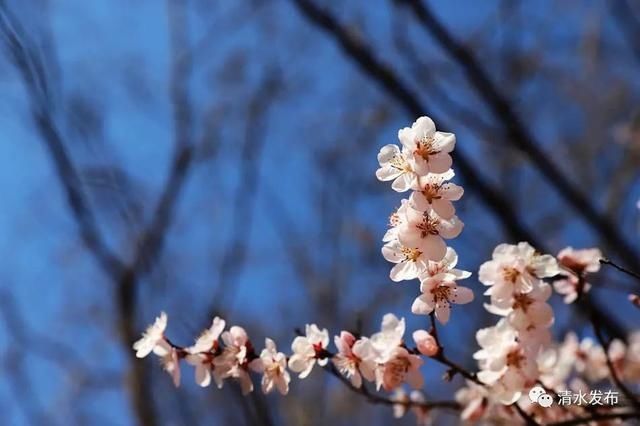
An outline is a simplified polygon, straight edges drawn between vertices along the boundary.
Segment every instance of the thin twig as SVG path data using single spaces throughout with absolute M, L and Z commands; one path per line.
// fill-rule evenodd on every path
M 460 410 L 460 405 L 454 401 L 431 401 L 423 402 L 408 400 L 396 400 L 384 397 L 380 395 L 372 393 L 363 383 L 359 388 L 355 386 L 344 376 L 338 371 L 333 363 L 328 363 L 324 368 L 324 370 L 336 377 L 353 392 L 363 396 L 367 401 L 374 404 L 392 405 L 403 405 L 409 407 L 417 407 L 425 409 L 444 408 L 456 410 Z
M 433 356 L 431 358 L 449 367 L 450 369 L 449 374 L 452 376 L 457 373 L 469 380 L 474 382 L 482 386 L 486 385 L 478 379 L 475 373 L 472 373 L 446 357 L 444 354 L 444 348 L 439 339 L 434 314 L 433 312 L 429 315 L 431 324 L 430 332 L 433 336 L 436 342 L 439 351 Z
M 607 258 L 603 258 L 599 260 L 601 264 L 611 266 L 616 269 L 638 280 L 640 280 L 640 274 L 637 273 L 618 265 L 611 261 L 611 260 Z

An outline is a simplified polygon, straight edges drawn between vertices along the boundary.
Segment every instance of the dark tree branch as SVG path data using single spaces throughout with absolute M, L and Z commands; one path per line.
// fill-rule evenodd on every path
M 266 130 L 268 123 L 268 112 L 282 86 L 281 77 L 278 70 L 271 70 L 266 73 L 255 92 L 251 96 L 248 103 L 244 136 L 240 150 L 242 156 L 239 181 L 233 202 L 233 212 L 230 226 L 231 230 L 231 241 L 222 254 L 218 270 L 218 282 L 211 300 L 218 306 L 227 306 L 232 310 L 237 292 L 237 286 L 230 285 L 234 271 L 240 271 L 246 260 L 247 254 L 247 245 L 250 240 L 252 228 L 261 181 L 259 172 L 260 168 L 260 161 L 266 142 Z M 209 313 L 214 311 L 210 308 Z
M 438 352 L 433 356 L 431 358 L 450 368 L 447 374 L 449 379 L 453 377 L 454 374 L 459 374 L 465 378 L 484 387 L 485 384 L 478 379 L 476 374 L 468 371 L 464 368 L 447 358 L 444 354 L 444 348 L 439 340 L 434 311 L 429 314 L 430 320 L 430 333 L 434 338 L 438 348 Z
M 105 273 L 113 278 L 117 276 L 124 268 L 123 263 L 110 250 L 100 234 L 96 221 L 83 192 L 81 179 L 66 149 L 51 112 L 51 102 L 46 76 L 39 55 L 34 51 L 33 44 L 21 28 L 18 21 L 11 14 L 4 1 L 0 1 L 0 29 L 5 47 L 21 77 L 30 99 L 32 117 L 40 136 L 53 160 L 54 169 L 61 183 L 66 196 L 67 203 L 77 223 L 81 237 L 85 245 L 92 253 Z

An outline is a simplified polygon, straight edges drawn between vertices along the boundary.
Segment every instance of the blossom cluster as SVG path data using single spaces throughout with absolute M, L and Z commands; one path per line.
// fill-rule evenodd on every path
M 573 391 L 578 395 L 597 395 L 600 390 L 594 387 L 611 377 L 608 361 L 612 363 L 615 372 L 620 379 L 633 383 L 640 383 L 640 332 L 630 334 L 627 344 L 614 338 L 606 350 L 589 337 L 579 340 L 574 333 L 569 333 L 561 344 L 553 344 L 550 329 L 554 321 L 554 313 L 548 301 L 552 291 L 545 279 L 553 277 L 555 290 L 565 297 L 565 302 L 571 303 L 590 288 L 585 275 L 598 271 L 602 255 L 598 249 L 576 250 L 570 247 L 562 250 L 556 258 L 538 253 L 527 242 L 514 245 L 502 244 L 496 247 L 491 260 L 480 266 L 479 280 L 489 288 L 485 293 L 491 300 L 483 306 L 490 312 L 502 317 L 495 326 L 479 330 L 475 336 L 481 349 L 473 355 L 480 367 L 477 377 L 485 385 L 469 382 L 456 393 L 456 400 L 462 405 L 461 420 L 473 422 L 498 423 L 513 419 L 516 414 L 511 404 L 516 404 L 528 414 L 545 423 L 570 419 L 588 414 L 583 405 L 542 407 L 531 402 L 527 392 L 538 384 L 559 396 Z M 616 407 L 605 407 L 601 411 L 614 410 Z
M 609 378 L 611 374 L 607 364 L 608 356 L 616 374 L 620 379 L 632 383 L 640 383 L 640 331 L 634 331 L 628 337 L 626 343 L 618 339 L 613 339 L 606 350 L 592 338 L 586 337 L 580 340 L 573 331 L 566 335 L 563 341 L 545 353 L 540 362 L 543 370 L 540 380 L 549 388 L 560 391 L 566 382 L 571 382 L 576 391 L 598 383 Z
M 344 330 L 333 337 L 334 350 L 330 349 L 330 336 L 328 330 L 309 323 L 292 341 L 290 355 L 280 352 L 272 339 L 266 337 L 264 347 L 259 353 L 244 328 L 235 325 L 228 328 L 225 319 L 216 317 L 190 347 L 177 346 L 166 337 L 167 316 L 163 311 L 133 346 L 138 358 L 155 354 L 177 387 L 180 383 L 182 362 L 194 367 L 195 382 L 205 388 L 213 382 L 220 389 L 227 380 L 238 381 L 244 395 L 254 390 L 253 375 L 260 375 L 261 390 L 267 395 L 275 390 L 284 395 L 289 392 L 292 373 L 303 379 L 309 376 L 316 364 L 341 378 L 353 389 L 372 399 L 366 384 L 371 383 L 377 391 L 393 392 L 394 397 L 384 401 L 393 406 L 394 416 L 399 418 L 411 409 L 420 425 L 431 424 L 430 404 L 420 390 L 424 383 L 420 370 L 426 356 L 447 366 L 447 378 L 459 373 L 466 379 L 466 384 L 456 392 L 455 399 L 438 406 L 460 409 L 461 421 L 488 424 L 530 424 L 533 418 L 544 424 L 584 417 L 591 413 L 584 404 L 541 406 L 530 395 L 537 390 L 555 395 L 590 395 L 593 401 L 604 394 L 599 387 L 610 378 L 640 385 L 640 332 L 632 333 L 625 342 L 615 339 L 607 344 L 598 336 L 599 343 L 590 338 L 580 339 L 570 332 L 561 343 L 554 343 L 550 329 L 556 319 L 549 301 L 553 288 L 568 303 L 576 302 L 592 287 L 586 278 L 600 269 L 602 254 L 598 248 L 577 250 L 569 246 L 554 256 L 540 254 L 528 243 L 497 245 L 491 259 L 480 266 L 478 279 L 486 288 L 485 310 L 501 317 L 494 326 L 478 330 L 475 336 L 480 348 L 474 355 L 480 369 L 474 375 L 447 358 L 438 340 L 434 318 L 444 325 L 449 321 L 451 304 L 466 304 L 474 299 L 473 291 L 456 283 L 472 274 L 457 268 L 458 254 L 444 241 L 457 237 L 463 228 L 453 203 L 463 196 L 463 188 L 451 182 L 454 175 L 451 156 L 456 140 L 453 134 L 438 131 L 430 117 L 420 117 L 413 125 L 398 132 L 400 145 L 386 145 L 379 151 L 377 177 L 383 181 L 391 181 L 396 192 L 411 192 L 390 218 L 390 227 L 383 237 L 382 255 L 394 264 L 389 275 L 394 282 L 419 279 L 420 293 L 411 306 L 412 314 L 431 315 L 431 329 L 412 332 L 414 347 L 407 346 L 405 339 L 405 320 L 392 314 L 384 314 L 380 331 L 368 336 Z M 615 414 L 616 406 L 598 406 L 598 413 Z M 630 301 L 640 307 L 640 297 L 631 294 Z M 404 391 L 405 384 L 414 389 L 408 394 Z
M 274 342 L 270 338 L 265 339 L 265 347 L 258 356 L 244 329 L 238 326 L 233 326 L 225 332 L 226 321 L 216 316 L 210 327 L 202 332 L 193 345 L 185 348 L 174 345 L 164 336 L 167 325 L 167 316 L 163 311 L 152 325 L 147 328 L 141 339 L 134 343 L 133 347 L 138 358 L 143 358 L 152 353 L 159 356 L 164 369 L 170 374 L 176 387 L 181 383 L 180 360 L 184 359 L 188 363 L 195 367 L 195 382 L 204 388 L 210 385 L 212 377 L 218 388 L 222 388 L 225 379 L 233 378 L 238 381 L 244 395 L 253 390 L 253 384 L 249 375 L 250 370 L 263 373 L 262 388 L 266 394 L 277 388 L 282 395 L 287 393 L 290 380 L 290 376 L 286 368 L 286 358 L 283 353 L 278 352 Z
M 184 360 L 195 368 L 195 382 L 202 387 L 210 386 L 212 380 L 221 389 L 226 379 L 238 380 L 244 394 L 254 390 L 250 372 L 262 373 L 261 388 L 266 395 L 276 389 L 283 395 L 288 393 L 291 377 L 289 371 L 296 373 L 302 379 L 308 376 L 315 365 L 326 366 L 330 360 L 338 372 L 348 379 L 354 388 L 360 388 L 364 381 L 375 383 L 376 389 L 395 390 L 405 383 L 418 390 L 423 386 L 423 378 L 419 370 L 424 361 L 420 355 L 432 356 L 437 353 L 437 344 L 432 336 L 424 330 L 414 331 L 413 336 L 416 347 L 412 349 L 406 346 L 404 341 L 405 327 L 404 318 L 398 319 L 394 314 L 386 314 L 383 318 L 380 331 L 368 337 L 360 336 L 348 331 L 342 331 L 333 338 L 337 352 L 329 351 L 329 332 L 314 324 L 306 325 L 304 335 L 296 336 L 291 345 L 292 353 L 289 357 L 278 351 L 273 339 L 265 338 L 265 347 L 258 355 L 244 328 L 235 325 L 225 331 L 226 321 L 216 316 L 209 328 L 203 331 L 192 346 L 182 347 L 173 344 L 165 335 L 167 324 L 167 315 L 163 312 L 133 345 L 137 358 L 143 358 L 152 353 L 159 357 L 164 368 L 171 376 L 176 387 L 181 380 L 180 360 Z
M 390 278 L 395 281 L 419 279 L 421 295 L 413 302 L 412 313 L 426 315 L 435 311 L 436 318 L 443 324 L 449 321 L 451 303 L 464 304 L 473 301 L 473 292 L 465 287 L 458 286 L 456 281 L 471 276 L 468 272 L 455 269 L 458 254 L 444 241 L 458 237 L 464 224 L 457 216 L 452 202 L 461 199 L 464 189 L 450 181 L 456 173 L 451 169 L 452 161 L 450 154 L 454 148 L 456 140 L 454 134 L 436 131 L 435 123 L 428 117 L 420 117 L 411 127 L 401 129 L 397 134 L 402 147 L 392 144 L 384 146 L 378 154 L 379 168 L 375 174 L 381 181 L 392 181 L 392 188 L 399 193 L 411 190 L 410 198 L 401 200 L 401 205 L 390 217 L 390 228 L 384 236 L 382 252 L 385 259 L 395 264 L 390 273 Z
M 527 242 L 516 245 L 501 244 L 495 248 L 492 260 L 481 265 L 479 272 L 479 279 L 488 289 L 484 294 L 490 296 L 490 303 L 484 305 L 487 310 L 502 317 L 495 326 L 479 330 L 476 335 L 477 340 L 482 349 L 474 354 L 474 358 L 478 360 L 480 369 L 478 377 L 482 382 L 492 387 L 492 392 L 499 401 L 505 404 L 510 404 L 518 400 L 525 389 L 534 385 L 539 376 L 537 361 L 538 355 L 551 343 L 551 334 L 549 328 L 554 321 L 553 310 L 547 302 L 552 292 L 551 286 L 542 279 L 555 276 L 559 271 L 556 259 L 550 255 L 540 255 Z
M 591 408 L 586 405 L 597 405 L 600 413 L 613 413 L 618 407 L 605 396 L 612 393 L 609 382 L 611 375 L 607 365 L 607 355 L 614 366 L 616 376 L 630 384 L 640 384 L 640 332 L 636 331 L 629 335 L 626 344 L 617 339 L 612 341 L 607 351 L 592 339 L 587 337 L 581 340 L 572 332 L 568 333 L 563 341 L 549 347 L 540 353 L 536 360 L 539 375 L 536 383 L 555 395 L 555 404 L 544 408 L 531 402 L 527 393 L 523 393 L 516 402 L 523 410 L 543 423 L 559 422 L 587 416 Z M 456 391 L 456 400 L 462 405 L 461 419 L 467 422 L 482 422 L 486 424 L 516 424 L 514 406 L 504 405 L 496 396 L 492 387 L 484 386 L 468 381 L 466 386 Z M 570 393 L 574 399 L 569 403 L 566 398 Z

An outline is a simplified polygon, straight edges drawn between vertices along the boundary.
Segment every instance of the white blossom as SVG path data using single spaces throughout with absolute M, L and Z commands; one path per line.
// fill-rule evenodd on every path
M 305 336 L 297 336 L 294 340 L 291 346 L 293 353 L 289 360 L 289 368 L 294 372 L 299 373 L 299 378 L 304 378 L 308 376 L 316 362 L 321 366 L 327 365 L 328 359 L 323 354 L 327 347 L 329 342 L 328 330 L 324 329 L 320 330 L 315 324 L 307 324 L 305 330 Z

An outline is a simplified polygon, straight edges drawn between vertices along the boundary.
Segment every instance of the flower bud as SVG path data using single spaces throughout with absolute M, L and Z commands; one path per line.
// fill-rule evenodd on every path
M 437 343 L 435 339 L 431 334 L 424 330 L 418 330 L 413 333 L 413 338 L 419 352 L 426 356 L 433 356 L 437 354 L 439 349 Z

